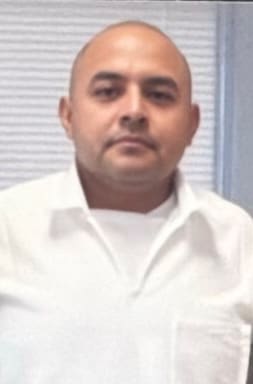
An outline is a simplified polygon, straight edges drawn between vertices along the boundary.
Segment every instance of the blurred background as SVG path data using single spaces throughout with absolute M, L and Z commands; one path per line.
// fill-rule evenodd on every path
M 156 25 L 174 39 L 189 61 L 193 75 L 193 99 L 201 105 L 201 127 L 192 147 L 188 151 L 181 165 L 190 181 L 205 188 L 216 191 L 227 198 L 238 203 L 253 214 L 253 84 L 251 71 L 253 67 L 253 4 L 237 2 L 147 1 L 129 1 L 37 0 L 1 0 L 0 5 L 0 190 L 21 182 L 42 176 L 68 167 L 72 160 L 73 154 L 72 146 L 65 136 L 57 115 L 59 97 L 67 92 L 69 76 L 72 62 L 78 50 L 97 32 L 109 24 L 124 20 L 142 20 Z

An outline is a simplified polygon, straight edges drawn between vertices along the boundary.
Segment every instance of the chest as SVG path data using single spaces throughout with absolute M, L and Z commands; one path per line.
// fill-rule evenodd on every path
M 229 263 L 229 255 L 221 256 L 212 241 L 205 247 L 203 241 L 197 242 L 195 237 L 187 238 L 187 232 L 175 234 L 167 241 L 161 241 L 145 254 L 138 273 L 134 279 L 130 279 L 121 265 L 121 252 L 112 246 L 113 252 L 104 239 L 88 228 L 74 233 L 68 231 L 54 236 L 54 243 L 42 237 L 36 241 L 19 243 L 20 257 L 14 275 L 1 282 L 0 293 L 0 381 L 4 383 L 33 384 L 35 379 L 39 383 L 51 382 L 69 384 L 73 382 L 108 383 L 141 383 L 150 384 L 155 382 L 180 384 L 193 383 L 208 383 L 228 384 L 232 382 L 242 384 L 246 382 L 251 327 L 248 318 L 249 305 L 247 287 L 235 263 Z M 181 241 L 182 237 L 188 241 Z

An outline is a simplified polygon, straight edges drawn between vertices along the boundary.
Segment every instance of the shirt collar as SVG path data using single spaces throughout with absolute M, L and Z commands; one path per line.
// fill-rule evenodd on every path
M 81 184 L 76 165 L 74 162 L 67 171 L 61 174 L 59 182 L 55 186 L 51 202 L 52 202 L 51 208 L 54 210 L 63 210 L 77 208 L 82 209 L 87 215 L 91 215 L 87 200 Z M 182 219 L 186 219 L 190 215 L 199 208 L 199 204 L 196 193 L 186 180 L 181 170 L 177 169 L 175 176 L 175 187 L 176 203 L 179 210 L 179 215 Z
M 75 162 L 73 162 L 70 167 L 66 172 L 61 173 L 60 179 L 56 184 L 53 193 L 51 201 L 51 207 L 53 210 L 60 211 L 69 209 L 78 208 L 82 209 L 85 213 L 89 214 L 90 211 L 88 205 L 85 194 L 82 187 L 80 180 Z
M 199 210 L 200 206 L 199 200 L 195 191 L 192 187 L 186 180 L 184 175 L 181 170 L 178 169 L 176 172 L 175 179 L 175 188 L 178 208 L 179 210 L 179 217 L 180 215 L 184 221 L 187 217 L 188 217 L 193 213 Z

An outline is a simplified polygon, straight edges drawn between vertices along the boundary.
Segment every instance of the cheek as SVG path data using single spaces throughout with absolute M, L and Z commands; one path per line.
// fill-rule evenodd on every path
M 157 136 L 162 146 L 168 147 L 172 150 L 180 150 L 180 148 L 183 148 L 189 144 L 191 133 L 188 113 L 184 111 L 184 113 L 174 110 L 167 114 L 162 117 L 156 124 L 157 128 Z
M 76 145 L 78 144 L 83 145 L 91 145 L 92 143 L 96 143 L 97 140 L 99 135 L 97 122 L 97 118 L 90 114 L 85 109 L 81 109 L 83 110 L 77 111 L 73 115 L 72 121 L 72 125 L 73 139 Z
M 103 106 L 99 105 L 89 102 L 84 102 L 78 105 L 78 107 L 73 115 L 73 123 L 74 131 L 77 131 L 79 136 L 85 138 L 90 142 L 96 142 L 96 140 L 103 140 L 103 137 L 107 135 L 108 130 L 110 130 L 114 120 L 113 121 L 112 111 L 109 110 L 109 108 L 103 108 Z
M 162 157 L 162 158 L 171 160 L 174 159 L 179 159 L 182 155 L 184 153 L 185 149 L 189 144 L 189 141 L 187 132 L 187 128 L 183 129 L 182 129 L 178 126 L 174 125 L 173 127 L 169 127 L 167 126 L 163 131 L 163 132 L 158 139 L 160 144 L 160 153 Z
M 92 164 L 96 159 L 100 158 L 103 151 L 104 144 L 107 133 L 105 123 L 103 123 L 99 113 L 95 114 L 89 114 L 87 110 L 82 110 L 81 113 L 76 113 L 73 119 L 73 140 L 76 151 L 80 159 L 81 159 L 87 164 Z
M 177 141 L 167 140 L 166 142 L 164 141 L 161 147 L 160 154 L 161 152 L 161 156 L 165 162 L 167 161 L 171 162 L 171 161 L 179 159 L 182 155 L 185 149 L 185 147 L 182 143 L 181 141 Z

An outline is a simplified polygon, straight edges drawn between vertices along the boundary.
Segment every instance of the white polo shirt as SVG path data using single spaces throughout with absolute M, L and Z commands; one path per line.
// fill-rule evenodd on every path
M 24 184 L 0 193 L 0 384 L 7 384 L 172 384 L 246 384 L 251 330 L 253 319 L 253 220 L 241 209 L 213 194 L 191 188 L 178 172 L 175 196 L 155 211 L 144 214 L 89 210 L 76 171 L 74 165 L 69 171 Z

